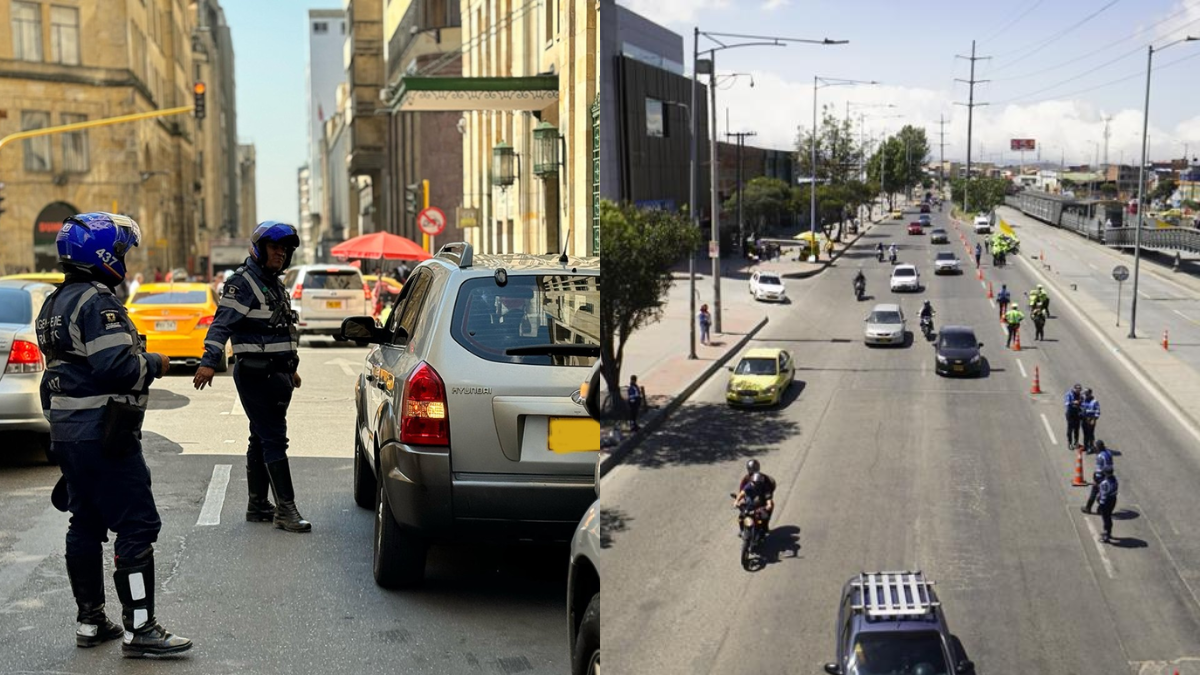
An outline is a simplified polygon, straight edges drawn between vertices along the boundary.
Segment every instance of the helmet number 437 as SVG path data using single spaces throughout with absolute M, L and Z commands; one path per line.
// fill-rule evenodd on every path
M 97 255 L 103 263 L 110 265 L 117 263 L 118 261 L 115 255 L 102 248 L 95 251 Z

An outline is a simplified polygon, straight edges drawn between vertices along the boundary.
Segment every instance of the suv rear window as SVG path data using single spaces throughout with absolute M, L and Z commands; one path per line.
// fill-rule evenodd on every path
M 472 353 L 489 361 L 524 364 L 591 367 L 598 357 L 591 355 L 555 353 L 536 353 L 536 348 L 545 346 L 549 352 L 554 346 L 573 345 L 599 346 L 599 311 L 600 295 L 597 276 L 565 275 L 510 275 L 505 286 L 499 287 L 491 276 L 466 280 L 458 290 L 450 332 L 455 341 Z M 507 352 L 522 348 L 535 353 L 513 354 Z
M 363 283 L 359 272 L 352 270 L 314 270 L 306 273 L 302 283 L 305 290 L 313 289 L 336 290 L 361 290 Z
M 17 289 L 0 289 L 0 323 L 11 324 L 30 324 L 32 320 L 32 304 L 30 300 L 30 294 L 23 290 Z
M 208 291 L 199 290 L 191 291 L 177 291 L 136 293 L 132 300 L 132 304 L 205 304 L 208 300 Z

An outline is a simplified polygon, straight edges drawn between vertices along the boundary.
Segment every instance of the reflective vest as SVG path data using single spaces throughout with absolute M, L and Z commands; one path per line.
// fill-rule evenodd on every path
M 215 316 L 204 340 L 205 350 L 200 366 L 217 367 L 224 350 L 226 341 L 232 341 L 233 352 L 238 358 L 257 355 L 266 355 L 281 362 L 289 362 L 293 372 L 298 361 L 299 338 L 287 293 L 277 275 L 270 275 L 250 257 L 225 283 Z

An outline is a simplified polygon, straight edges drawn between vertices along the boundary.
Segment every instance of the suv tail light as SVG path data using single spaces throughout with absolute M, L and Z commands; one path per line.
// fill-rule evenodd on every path
M 39 372 L 44 370 L 44 363 L 42 354 L 37 344 L 22 340 L 15 340 L 12 345 L 7 364 L 5 368 L 5 373 L 24 373 Z
M 197 327 L 206 327 L 211 326 L 214 320 L 215 316 L 205 316 L 200 318 L 197 324 Z
M 364 299 L 368 301 L 373 300 L 373 295 L 371 290 L 368 284 L 364 280 L 363 285 Z
M 449 428 L 446 392 L 442 379 L 428 363 L 423 362 L 414 369 L 405 382 L 401 404 L 401 418 L 400 439 L 402 443 L 414 445 L 449 445 Z
M 303 288 L 302 284 L 298 283 L 294 288 L 291 295 L 291 298 L 297 300 L 301 300 Z

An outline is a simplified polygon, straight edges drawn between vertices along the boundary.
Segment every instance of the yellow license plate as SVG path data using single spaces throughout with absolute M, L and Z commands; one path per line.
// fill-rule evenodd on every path
M 598 421 L 590 418 L 568 417 L 551 417 L 549 421 L 548 448 L 553 453 L 597 452 L 600 450 L 600 426 Z
M 343 305 L 342 300 L 327 300 L 325 303 L 326 309 L 342 309 Z
M 155 332 L 175 332 L 177 328 L 177 325 L 175 321 L 155 321 Z

